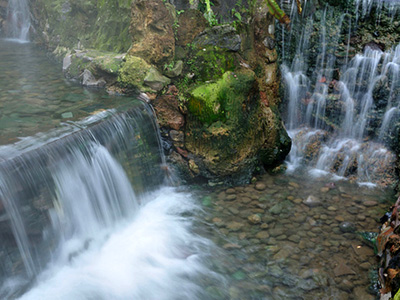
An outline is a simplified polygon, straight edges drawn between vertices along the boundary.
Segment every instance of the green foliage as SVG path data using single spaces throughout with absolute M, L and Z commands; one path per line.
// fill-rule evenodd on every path
M 164 66 L 164 70 L 172 69 L 174 67 L 175 63 L 174 61 L 173 61 L 169 63 L 165 63 Z
M 206 11 L 205 9 L 204 16 L 205 18 L 208 22 L 210 26 L 214 26 L 218 25 L 218 21 L 212 9 L 211 8 L 211 4 L 210 0 L 204 0 L 206 7 Z

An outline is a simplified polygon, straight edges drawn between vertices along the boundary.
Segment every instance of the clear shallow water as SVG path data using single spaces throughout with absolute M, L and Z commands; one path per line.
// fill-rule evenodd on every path
M 204 217 L 209 231 L 206 235 L 223 249 L 214 259 L 221 273 L 226 275 L 228 289 L 222 289 L 225 296 L 214 299 L 352 299 L 372 300 L 376 298 L 369 294 L 370 274 L 376 274 L 377 263 L 372 247 L 362 240 L 358 233 L 364 231 L 378 232 L 380 218 L 389 208 L 394 197 L 392 190 L 373 189 L 345 181 L 334 182 L 321 178 L 316 180 L 304 175 L 295 176 L 279 175 L 264 175 L 254 184 L 226 189 L 220 189 L 199 198 L 206 207 Z M 352 232 L 343 232 L 340 228 L 345 221 L 353 224 Z
M 78 84 L 68 81 L 63 77 L 61 65 L 54 64 L 49 58 L 45 56 L 44 51 L 39 49 L 33 43 L 21 43 L 10 40 L 0 40 L 0 144 L 7 144 L 16 142 L 21 137 L 31 136 L 39 132 L 45 132 L 59 126 L 63 122 L 78 120 L 91 115 L 97 111 L 115 107 L 131 100 L 128 98 L 110 96 L 102 90 L 86 89 Z

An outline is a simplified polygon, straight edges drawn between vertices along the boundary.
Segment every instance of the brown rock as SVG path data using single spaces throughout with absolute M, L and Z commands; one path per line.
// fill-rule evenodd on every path
M 328 187 L 323 187 L 319 190 L 323 193 L 325 193 L 329 191 L 331 189 Z
M 225 191 L 227 195 L 228 194 L 235 194 L 236 193 L 235 189 L 231 188 L 230 188 Z
M 354 270 L 353 270 L 349 267 L 343 263 L 341 262 L 333 271 L 336 277 L 342 276 L 345 275 L 354 275 L 356 274 Z
M 220 192 L 218 195 L 218 200 L 225 200 L 226 195 L 225 192 Z
M 268 231 L 262 231 L 258 232 L 255 236 L 256 238 L 261 240 L 269 238 L 269 234 Z
M 361 244 L 353 244 L 351 245 L 353 249 L 357 256 L 361 257 L 362 256 L 368 257 L 368 256 L 372 257 L 374 254 L 373 249 L 360 243 Z
M 154 109 L 155 109 L 160 126 L 164 127 L 168 127 L 174 129 L 178 131 L 183 127 L 184 123 L 184 117 L 181 113 L 179 109 L 179 105 L 177 97 L 172 95 L 162 95 L 152 102 Z
M 240 232 L 238 236 L 240 240 L 242 240 L 246 238 L 247 236 L 248 235 L 244 232 L 241 232 L 241 234 Z
M 335 220 L 339 222 L 344 222 L 345 219 L 341 216 L 337 216 L 336 215 Z
M 374 300 L 375 298 L 375 297 L 367 292 L 365 287 L 363 286 L 359 286 L 355 288 L 354 287 L 353 294 L 354 299 L 370 300 Z
M 360 268 L 367 271 L 368 270 L 371 268 L 371 264 L 369 262 L 365 262 L 361 264 L 360 263 Z
M 194 160 L 190 159 L 188 163 L 189 167 L 190 170 L 196 175 L 198 175 L 200 172 L 198 165 L 196 164 Z
M 181 143 L 184 142 L 184 133 L 181 131 L 171 130 L 169 134 L 172 140 L 175 142 Z
M 162 0 L 132 0 L 131 11 L 132 16 L 130 29 L 133 42 L 129 52 L 131 55 L 140 57 L 152 64 L 159 66 L 161 66 L 173 60 L 175 52 L 175 41 L 174 32 L 172 26 L 174 22 L 174 18 Z
M 286 249 L 283 249 L 281 250 L 273 256 L 273 259 L 277 261 L 279 261 L 287 259 L 291 254 L 291 252 L 290 251 Z
M 259 215 L 255 214 L 251 215 L 248 217 L 248 221 L 249 220 L 251 224 L 257 224 L 261 223 L 261 217 Z
M 260 182 L 255 185 L 255 189 L 259 191 L 262 191 L 266 189 L 266 185 L 263 183 Z
M 179 27 L 177 29 L 177 45 L 185 46 L 189 43 L 193 42 L 194 38 L 206 28 L 207 22 L 201 12 L 197 10 L 187 10 L 178 16 Z
M 219 227 L 225 226 L 224 225 L 222 219 L 216 217 L 212 219 L 212 222 Z
M 241 223 L 233 221 L 234 222 L 231 222 L 227 224 L 227 228 L 231 231 L 239 231 L 244 225 Z
M 225 199 L 227 201 L 233 201 L 238 197 L 234 194 L 229 194 L 231 195 L 227 195 Z
M 242 247 L 237 244 L 229 243 L 228 243 L 224 245 L 223 244 L 223 248 L 228 250 L 233 249 L 239 249 Z
M 367 207 L 377 206 L 375 205 L 379 204 L 377 202 L 372 200 L 369 200 L 362 203 L 362 204 Z
M 298 184 L 294 182 L 289 182 L 289 186 L 293 187 L 297 189 L 300 188 L 299 184 Z

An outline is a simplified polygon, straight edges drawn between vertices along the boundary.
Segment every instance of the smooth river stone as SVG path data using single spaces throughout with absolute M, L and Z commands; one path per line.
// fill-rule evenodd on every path
M 255 185 L 255 189 L 259 191 L 262 191 L 266 189 L 266 185 L 265 184 L 260 182 L 261 183 L 258 183 Z

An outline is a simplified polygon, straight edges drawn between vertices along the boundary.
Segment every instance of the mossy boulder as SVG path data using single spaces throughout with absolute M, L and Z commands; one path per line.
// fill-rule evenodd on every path
M 88 79 L 90 76 L 90 82 L 97 82 L 101 77 L 102 81 L 101 86 L 114 84 L 117 78 L 121 64 L 122 64 L 124 55 L 121 54 L 96 50 L 75 51 L 72 53 L 67 50 L 63 47 L 57 47 L 53 53 L 57 56 L 61 56 L 66 52 L 65 56 L 63 58 L 63 70 L 66 77 L 88 83 Z M 86 76 L 83 76 L 84 72 Z
M 198 87 L 191 91 L 191 97 L 188 104 L 188 108 L 192 115 L 196 116 L 202 123 L 209 124 L 217 120 L 224 122 L 237 123 L 242 116 L 241 111 L 246 103 L 251 92 L 255 88 L 256 80 L 254 72 L 248 69 L 243 69 L 235 73 L 230 71 L 223 74 L 222 78 L 214 83 L 206 84 Z
M 262 110 L 264 116 L 263 120 L 264 132 L 269 132 L 273 134 L 266 135 L 264 142 L 259 151 L 259 156 L 260 160 L 264 166 L 270 169 L 276 166 L 284 160 L 290 151 L 292 142 L 283 124 L 282 120 L 278 116 L 280 115 L 271 109 L 264 106 Z M 272 127 L 276 130 L 271 130 Z
M 188 103 L 188 113 L 186 129 L 185 146 L 196 157 L 201 175 L 210 178 L 218 177 L 227 180 L 234 178 L 236 183 L 249 181 L 258 162 L 258 155 L 262 148 L 275 149 L 280 146 L 280 140 L 284 141 L 287 136 L 280 136 L 286 133 L 280 120 L 272 110 L 261 103 L 258 82 L 253 71 L 243 68 L 233 72 L 229 71 L 224 74 L 221 79 L 215 82 L 202 85 L 190 91 L 190 99 Z M 283 149 L 284 155 L 270 155 L 271 161 L 275 159 L 275 163 L 288 153 L 288 149 Z
M 196 82 L 204 82 L 217 79 L 221 77 L 225 72 L 230 71 L 235 71 L 240 65 L 240 58 L 237 53 L 228 51 L 225 49 L 215 46 L 209 46 L 211 45 L 199 48 L 195 47 L 191 49 L 189 54 L 186 58 L 185 62 L 187 67 L 183 70 L 193 75 Z
M 148 72 L 145 78 L 144 79 L 144 84 L 152 89 L 156 91 L 160 91 L 163 87 L 167 86 L 171 81 L 170 79 L 164 76 L 158 72 L 158 70 L 153 67 L 148 71 Z
M 240 50 L 241 46 L 241 36 L 237 33 L 235 28 L 229 25 L 221 25 L 219 26 L 215 26 L 207 29 L 197 36 L 194 42 L 197 46 L 201 47 L 209 45 L 215 46 L 226 49 L 230 51 L 234 51 L 236 52 Z
M 148 74 L 148 73 L 152 67 L 146 61 L 139 57 L 128 55 L 125 60 L 120 69 L 118 78 L 118 82 L 122 87 L 130 89 L 136 89 L 142 91 L 152 91 L 149 87 L 144 86 L 144 80 Z

